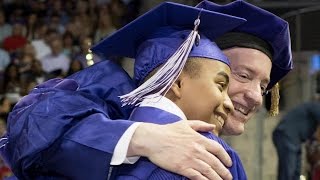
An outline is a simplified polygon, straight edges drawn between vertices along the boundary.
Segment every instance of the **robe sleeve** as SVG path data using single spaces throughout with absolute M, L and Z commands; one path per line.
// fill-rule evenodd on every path
M 200 133 L 207 137 L 216 141 L 220 144 L 222 145 L 222 146 L 226 151 L 229 155 L 232 161 L 232 166 L 228 168 L 233 177 L 234 180 L 247 180 L 247 178 L 246 173 L 240 158 L 236 151 L 230 146 L 222 139 L 218 137 L 211 133 Z
M 107 179 L 111 159 L 115 146 L 122 135 L 133 122 L 126 120 L 111 120 L 111 117 L 122 117 L 126 118 L 126 109 L 121 107 L 117 99 L 117 95 L 130 91 L 133 88 L 130 82 L 118 75 L 118 81 L 112 81 L 114 77 L 110 75 L 116 74 L 114 66 L 110 66 L 105 72 L 105 66 L 100 65 L 109 65 L 106 63 L 101 63 L 98 67 L 96 66 L 85 71 L 65 79 L 52 79 L 40 85 L 18 103 L 10 114 L 8 121 L 8 132 L 4 138 L 8 138 L 1 144 L 5 145 L 0 149 L 2 155 L 10 166 L 17 178 L 22 179 L 37 179 L 43 177 L 57 179 Z
M 152 180 L 169 180 L 167 179 L 174 180 L 186 180 L 188 179 L 182 176 L 165 170 L 157 166 L 147 159 L 147 158 L 141 157 L 138 162 L 132 165 L 124 164 L 120 166 L 114 166 L 112 170 L 112 172 L 111 179 L 118 180 L 143 180 L 147 179 Z

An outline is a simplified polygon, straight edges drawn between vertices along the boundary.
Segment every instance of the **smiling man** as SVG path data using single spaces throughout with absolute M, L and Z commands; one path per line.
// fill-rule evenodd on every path
M 270 80 L 269 75 L 271 70 L 272 64 L 270 58 L 264 53 L 256 49 L 250 48 L 244 48 L 240 46 L 238 47 L 228 48 L 223 51 L 230 59 L 231 63 L 232 74 L 230 80 L 230 87 L 228 93 L 231 98 L 235 108 L 235 111 L 229 115 L 229 118 L 223 130 L 223 134 L 228 135 L 238 135 L 244 132 L 245 125 L 258 109 L 262 104 L 262 97 L 266 90 Z
M 223 135 L 241 135 L 244 131 L 245 125 L 254 114 L 261 107 L 264 95 L 280 80 L 292 69 L 292 58 L 289 28 L 288 23 L 279 17 L 267 11 L 241 0 L 239 0 L 222 6 L 208 1 L 203 1 L 196 7 L 245 18 L 247 22 L 237 27 L 231 32 L 227 33 L 215 40 L 218 45 L 230 60 L 232 74 L 230 80 L 230 85 L 228 93 L 234 105 L 235 111 L 229 115 L 228 119 L 223 128 Z
M 164 124 L 191 119 L 197 119 L 217 126 L 213 132 L 206 132 L 202 133 L 205 137 L 216 141 L 223 146 L 232 159 L 232 166 L 228 168 L 234 179 L 241 180 L 247 179 L 243 166 L 238 155 L 231 147 L 218 137 L 229 114 L 234 109 L 228 94 L 229 77 L 231 76 L 230 63 L 228 59 L 212 40 L 221 33 L 230 31 L 240 23 L 239 19 L 231 16 L 222 17 L 222 14 L 209 11 L 212 16 L 206 15 L 206 10 L 198 9 L 199 14 L 195 14 L 193 17 L 179 16 L 179 14 L 187 14 L 187 6 L 175 5 L 180 8 L 172 12 L 164 11 L 157 11 L 157 8 L 126 26 L 120 31 L 115 32 L 112 36 L 103 40 L 93 48 L 93 52 L 110 54 L 116 53 L 121 56 L 128 55 L 126 52 L 136 52 L 129 55 L 134 57 L 134 72 L 133 79 L 140 85 L 136 89 L 120 97 L 125 105 L 137 104 L 130 116 L 130 120 L 138 122 Z M 171 173 L 151 162 L 153 159 L 141 158 L 133 165 L 121 165 L 113 167 L 111 179 L 123 180 L 130 179 L 186 179 L 187 177 Z M 155 29 L 145 28 L 145 22 L 153 22 L 155 27 L 158 21 L 162 22 L 164 18 L 156 18 L 165 14 L 168 20 L 176 23 L 169 25 L 161 26 Z M 125 42 L 134 46 L 127 46 L 127 51 L 119 51 Z M 205 173 L 208 179 L 221 179 L 217 176 Z M 137 29 L 143 27 L 142 31 L 127 31 L 127 29 Z M 131 39 L 121 39 L 121 37 L 127 37 L 129 32 Z M 194 165 L 199 166 L 203 162 L 197 161 Z M 201 22 L 198 28 L 197 22 Z M 114 47 L 108 49 L 102 47 Z M 114 45 L 119 43 L 121 46 Z

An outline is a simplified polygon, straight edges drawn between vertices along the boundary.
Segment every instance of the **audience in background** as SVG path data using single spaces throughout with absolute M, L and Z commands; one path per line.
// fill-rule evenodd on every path
M 92 44 L 111 34 L 119 28 L 127 23 L 129 19 L 134 19 L 138 14 L 138 10 L 141 4 L 139 0 L 131 0 L 127 1 L 117 0 L 72 0 L 68 1 L 56 0 L 37 1 L 31 0 L 22 1 L 16 0 L 9 1 L 0 1 L 0 96 L 1 100 L 0 109 L 1 118 L 5 120 L 6 113 L 10 112 L 11 107 L 23 96 L 29 92 L 34 86 L 48 79 L 58 77 L 64 77 L 80 70 L 100 61 L 100 57 L 93 55 L 89 49 Z M 131 13 L 127 15 L 125 11 L 128 7 Z M 131 12 L 134 8 L 135 13 Z M 9 109 L 4 112 L 3 109 Z
M 92 39 L 91 37 L 87 36 L 81 38 L 79 43 L 80 45 L 80 51 L 76 54 L 74 59 L 80 61 L 82 65 L 82 67 L 86 68 L 94 63 L 100 62 L 101 60 L 101 59 L 98 55 L 92 54 L 90 50 L 89 49 L 92 45 L 93 44 Z
M 4 93 L 3 89 L 4 81 L 4 71 L 8 65 L 9 65 L 11 60 L 10 59 L 9 53 L 6 51 L 0 48 L 0 88 L 1 86 L 0 90 L 0 94 Z
M 0 10 L 0 42 L 2 45 L 3 40 L 12 34 L 12 26 L 4 20 L 6 19 L 4 12 Z
M 126 1 L 127 4 L 122 3 L 121 0 L 72 0 L 68 1 L 56 0 L 37 1 L 33 0 L 27 0 L 23 1 L 15 0 L 9 1 L 0 1 L 0 134 L 4 133 L 6 129 L 6 119 L 8 114 L 13 106 L 21 97 L 25 95 L 37 85 L 51 78 L 67 76 L 102 60 L 97 56 L 92 54 L 89 50 L 90 46 L 94 43 L 114 32 L 114 31 L 127 23 L 127 19 L 134 19 L 134 17 L 125 17 L 125 5 L 129 5 L 135 9 L 139 9 L 137 0 Z M 0 180 L 12 175 L 9 169 L 0 158 Z
M 14 24 L 13 23 L 12 30 L 12 34 L 4 39 L 2 43 L 3 48 L 10 53 L 17 53 L 20 49 L 24 47 L 27 42 L 27 40 L 23 33 L 24 31 L 24 25 L 19 22 L 18 22 Z
M 58 76 L 60 77 L 64 77 L 69 69 L 70 61 L 70 60 L 63 52 L 63 44 L 62 39 L 60 35 L 56 36 L 54 36 L 50 39 L 49 43 L 51 50 L 51 54 L 48 55 L 44 57 L 41 60 L 43 70 L 48 74 L 48 78 L 53 78 Z

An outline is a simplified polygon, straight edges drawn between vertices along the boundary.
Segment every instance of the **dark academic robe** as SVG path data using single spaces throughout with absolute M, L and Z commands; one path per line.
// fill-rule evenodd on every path
M 131 165 L 124 164 L 117 166 L 113 166 L 112 170 L 112 174 L 110 179 L 121 180 L 144 180 L 148 179 L 163 180 L 186 179 L 185 177 L 175 174 L 160 168 L 151 162 L 146 158 L 140 158 L 135 164 Z M 131 120 L 136 121 L 150 122 L 160 124 L 166 124 L 176 122 L 180 120 L 181 118 L 173 114 L 158 108 L 150 107 L 137 107 L 133 112 L 130 117 Z M 224 141 L 210 132 L 201 134 L 220 143 L 231 157 L 233 164 L 229 169 L 233 176 L 233 180 L 245 180 L 247 179 L 245 171 L 243 167 L 240 159 L 236 152 Z
M 273 132 L 273 141 L 277 151 L 279 159 L 278 160 L 278 180 L 299 180 L 301 172 L 301 161 L 302 149 L 301 145 L 313 136 L 317 128 L 320 124 L 320 102 L 313 101 L 304 103 L 298 105 L 289 111 L 282 117 L 280 122 L 275 128 Z
M 275 131 L 285 134 L 291 140 L 294 145 L 299 146 L 304 142 L 312 137 L 320 123 L 320 102 L 314 101 L 310 101 L 312 102 L 301 103 L 303 104 L 298 105 L 285 114 L 281 119 L 281 120 L 277 126 L 276 125 Z
M 91 179 L 98 180 L 107 179 L 109 170 L 110 163 L 114 149 L 121 136 L 133 122 L 125 120 L 112 121 L 111 119 L 125 119 L 129 117 L 132 108 L 128 107 L 122 108 L 118 96 L 129 92 L 135 88 L 131 79 L 122 68 L 110 61 L 103 61 L 81 71 L 65 79 L 52 79 L 38 86 L 31 92 L 16 104 L 9 116 L 7 133 L 0 141 L 1 146 L 0 151 L 5 160 L 10 166 L 17 178 L 22 179 L 66 179 L 87 180 Z

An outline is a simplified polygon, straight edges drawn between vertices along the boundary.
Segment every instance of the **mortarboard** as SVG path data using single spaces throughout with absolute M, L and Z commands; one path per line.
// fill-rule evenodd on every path
M 279 93 L 279 85 L 277 82 L 281 80 L 293 67 L 290 37 L 289 26 L 287 22 L 279 17 L 267 11 L 241 0 L 237 0 L 231 3 L 224 5 L 219 5 L 205 0 L 198 4 L 196 7 L 214 11 L 245 18 L 247 22 L 237 27 L 231 33 L 227 33 L 215 40 L 221 49 L 225 49 L 237 46 L 242 47 L 254 48 L 263 52 L 272 59 L 272 67 L 270 77 L 270 82 L 268 85 L 267 90 L 271 89 L 271 101 L 270 114 L 273 116 L 277 115 L 279 111 L 278 107 L 280 98 Z
M 154 94 L 164 95 L 178 76 L 183 68 L 187 57 L 202 57 L 219 60 L 228 64 L 228 59 L 215 44 L 211 40 L 231 30 L 244 22 L 244 19 L 236 17 L 189 6 L 169 2 L 165 2 L 151 10 L 92 47 L 93 52 L 105 58 L 116 56 L 135 58 L 134 79 L 139 85 L 150 72 L 159 66 L 163 65 L 153 76 L 130 93 L 121 97 L 124 104 L 135 104 L 143 99 L 151 93 Z M 199 38 L 198 30 L 201 35 Z
M 271 50 L 272 68 L 270 76 L 270 82 L 267 89 L 270 89 L 280 80 L 293 68 L 290 37 L 289 26 L 287 22 L 279 17 L 267 11 L 255 6 L 248 3 L 242 0 L 238 0 L 231 3 L 224 5 L 220 5 L 207 1 L 203 1 L 199 4 L 196 7 L 223 13 L 244 18 L 248 21 L 239 26 L 234 29 L 233 32 L 243 33 L 252 35 L 267 42 L 271 46 Z M 243 40 L 236 41 L 236 37 L 240 35 L 236 33 L 232 34 L 226 34 L 229 38 L 234 37 L 233 42 L 233 47 L 238 45 L 237 42 L 241 43 L 240 47 L 241 46 L 247 47 L 243 41 Z M 231 46 L 232 46 L 232 39 L 230 39 L 229 43 L 223 43 L 221 47 L 218 41 L 228 39 L 222 36 L 217 42 L 217 43 L 222 50 Z M 260 42 L 257 43 L 263 48 L 255 47 L 259 50 L 266 53 L 270 57 L 269 51 L 267 47 Z M 253 48 L 255 48 L 250 45 L 247 45 Z

